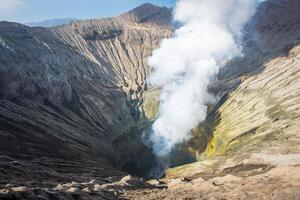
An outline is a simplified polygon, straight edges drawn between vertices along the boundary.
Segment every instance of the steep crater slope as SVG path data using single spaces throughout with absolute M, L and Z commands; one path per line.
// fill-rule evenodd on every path
M 212 84 L 209 89 L 218 97 L 218 103 L 211 106 L 207 119 L 193 130 L 193 139 L 178 147 L 182 151 L 197 158 L 198 162 L 180 166 L 167 170 L 165 178 L 150 183 L 160 186 L 165 186 L 165 189 L 144 189 L 127 192 L 125 196 L 132 199 L 187 199 L 300 199 L 300 74 L 300 2 L 292 0 L 269 0 L 261 4 L 253 20 L 247 27 L 244 42 L 244 56 L 231 61 L 220 71 L 219 80 Z M 155 104 L 146 103 L 149 108 L 155 108 Z M 175 157 L 175 161 L 182 158 Z
M 210 112 L 205 122 L 193 131 L 194 138 L 186 144 L 187 151 L 194 153 L 200 162 L 172 169 L 167 172 L 167 177 L 205 177 L 209 178 L 220 175 L 233 174 L 241 176 L 250 176 L 263 173 L 277 166 L 298 166 L 300 162 L 300 142 L 299 138 L 300 128 L 300 97 L 300 65 L 299 61 L 300 49 L 300 2 L 289 0 L 278 0 L 274 1 L 267 1 L 261 4 L 253 20 L 247 27 L 244 42 L 244 56 L 233 60 L 220 72 L 218 81 L 211 85 L 210 90 L 218 96 L 219 101 Z
M 171 9 L 145 4 L 127 13 L 114 18 L 92 20 L 76 21 L 63 26 L 49 29 L 41 28 L 30 28 L 17 23 L 0 22 L 0 143 L 1 161 L 0 168 L 3 172 L 0 176 L 1 182 L 5 183 L 16 178 L 16 182 L 23 180 L 27 181 L 42 176 L 58 177 L 63 176 L 67 177 L 67 173 L 77 172 L 83 174 L 105 176 L 121 173 L 113 168 L 122 169 L 129 162 L 139 156 L 145 157 L 145 164 L 143 159 L 138 160 L 146 166 L 151 166 L 152 153 L 140 141 L 136 133 L 147 120 L 140 112 L 140 106 L 143 100 L 142 94 L 147 88 L 145 81 L 149 71 L 145 60 L 158 45 L 160 40 L 171 35 Z M 132 166 L 126 166 L 136 169 L 140 166 Z M 13 167 L 10 162 L 17 162 Z M 18 173 L 23 175 L 17 179 Z
M 207 119 L 192 131 L 193 138 L 174 149 L 170 157 L 172 167 L 198 160 L 213 159 L 218 156 L 228 156 L 239 155 L 241 160 L 255 152 L 275 153 L 279 154 L 289 152 L 299 153 L 299 142 L 298 138 L 299 126 L 299 66 L 298 59 L 300 36 L 300 3 L 290 0 L 277 0 L 273 1 L 266 1 L 260 4 L 254 17 L 246 26 L 243 41 L 243 56 L 234 59 L 221 69 L 217 80 L 209 86 L 209 91 L 217 97 L 217 105 L 210 105 Z M 151 94 L 152 97 L 147 99 L 143 105 L 147 110 L 146 114 L 150 117 L 156 117 L 158 105 L 156 101 L 159 95 L 159 90 L 152 90 L 143 95 Z M 288 138 L 286 142 L 280 142 L 284 138 Z

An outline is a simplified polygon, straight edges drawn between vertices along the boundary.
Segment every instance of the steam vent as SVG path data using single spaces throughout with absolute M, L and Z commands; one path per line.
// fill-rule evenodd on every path
M 255 0 L 228 0 L 228 4 L 217 0 L 179 0 L 174 8 L 162 7 L 147 3 L 125 13 L 110 18 L 83 20 L 69 20 L 60 26 L 42 27 L 32 27 L 13 22 L 0 21 L 0 200 L 90 200 L 115 199 L 132 200 L 188 199 L 211 200 L 300 200 L 300 0 L 266 0 L 259 3 Z

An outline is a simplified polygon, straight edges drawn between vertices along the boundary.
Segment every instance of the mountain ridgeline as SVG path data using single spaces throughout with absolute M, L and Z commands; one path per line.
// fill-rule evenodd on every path
M 24 23 L 24 25 L 31 27 L 51 27 L 64 25 L 71 22 L 72 21 L 76 21 L 76 19 L 72 18 L 64 18 L 62 19 L 55 19 L 45 20 L 37 22 L 32 22 Z

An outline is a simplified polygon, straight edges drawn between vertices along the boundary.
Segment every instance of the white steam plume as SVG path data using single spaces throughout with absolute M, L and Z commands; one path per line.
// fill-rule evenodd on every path
M 149 64 L 152 68 L 153 72 L 149 79 L 150 85 L 161 87 L 162 89 L 160 100 L 159 116 L 152 126 L 151 134 L 147 136 L 147 140 L 151 142 L 155 154 L 159 156 L 166 156 L 172 149 L 177 144 L 189 139 L 191 130 L 197 126 L 201 121 L 205 120 L 207 111 L 207 103 L 214 103 L 214 97 L 208 93 L 207 88 L 210 82 L 217 74 L 220 68 L 229 60 L 241 54 L 241 47 L 239 42 L 242 36 L 242 31 L 244 26 L 254 13 L 256 6 L 256 0 L 178 0 L 175 10 L 175 20 L 182 24 L 181 28 L 177 29 L 172 38 L 163 41 L 160 48 L 154 51 L 152 57 L 149 58 Z

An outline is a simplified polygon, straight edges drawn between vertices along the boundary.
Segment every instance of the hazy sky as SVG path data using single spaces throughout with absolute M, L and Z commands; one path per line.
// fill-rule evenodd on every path
M 113 16 L 123 12 L 131 9 L 146 2 L 154 4 L 159 5 L 170 7 L 175 5 L 175 0 L 0 0 L 0 21 L 30 22 L 39 21 L 46 19 L 61 18 L 73 18 L 80 19 L 102 17 Z

